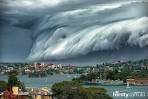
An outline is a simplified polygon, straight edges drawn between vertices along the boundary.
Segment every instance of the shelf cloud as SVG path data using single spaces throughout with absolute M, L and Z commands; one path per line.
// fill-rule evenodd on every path
M 27 44 L 32 46 L 26 51 L 22 51 L 25 53 L 29 51 L 27 55 L 26 59 L 30 61 L 58 60 L 62 60 L 79 57 L 85 56 L 89 54 L 94 52 L 113 51 L 118 51 L 130 47 L 134 47 L 142 49 L 148 46 L 148 11 L 145 9 L 148 9 L 148 4 L 147 0 L 86 0 L 3 0 L 0 4 L 1 5 L 0 9 L 2 9 L 2 14 L 0 14 L 0 22 L 7 30 L 7 27 L 19 28 L 19 33 L 21 30 L 30 31 L 25 35 L 29 35 L 30 40 L 26 41 L 26 45 Z M 10 38 L 11 38 L 12 33 L 8 33 Z M 2 39 L 4 42 L 5 38 Z

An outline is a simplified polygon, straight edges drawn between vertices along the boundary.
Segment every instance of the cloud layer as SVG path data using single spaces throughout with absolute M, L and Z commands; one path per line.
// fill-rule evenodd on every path
M 76 33 L 69 35 L 64 32 L 70 32 L 66 27 L 62 27 L 56 30 L 52 36 L 46 39 L 45 38 L 44 36 L 38 39 L 35 44 L 30 55 L 30 58 L 33 59 L 37 60 L 44 59 L 60 59 L 74 57 L 76 56 L 88 54 L 88 53 L 93 51 L 112 50 L 117 50 L 124 47 L 129 46 L 138 46 L 142 48 L 143 47 L 148 46 L 148 17 L 144 17 L 136 19 L 135 19 L 118 22 L 117 22 L 103 26 L 95 26 L 89 27 L 85 29 L 81 30 Z M 40 39 L 43 38 L 45 39 Z
M 99 53 L 107 51 L 111 52 L 112 51 L 119 51 L 131 47 L 137 48 L 137 47 L 141 49 L 148 46 L 148 1 L 146 0 L 0 0 L 0 9 L 3 13 L 0 13 L 0 24 L 4 25 L 5 30 L 9 29 L 9 32 L 6 38 L 8 37 L 11 39 L 12 35 L 17 35 L 20 41 L 24 34 L 16 34 L 22 31 L 22 33 L 26 33 L 23 39 L 27 39 L 26 43 L 30 46 L 25 50 L 24 54 L 27 53 L 28 57 L 28 60 L 33 61 L 56 60 L 60 61 L 60 60 L 72 58 L 79 58 L 88 55 L 92 56 L 89 53 L 97 52 Z M 3 46 L 5 43 L 5 38 L 1 38 Z M 8 31 L 4 31 L 4 32 L 0 34 L 0 38 L 6 32 Z M 12 30 L 17 33 L 11 33 Z M 16 43 L 16 48 L 19 48 Z M 14 41 L 19 42 L 18 39 Z M 21 50 L 20 53 L 24 53 Z M 28 54 L 29 50 L 30 52 L 28 56 Z M 18 58 L 18 56 L 13 55 Z M 19 58 L 23 60 L 20 56 Z
M 34 29 L 34 34 L 35 42 L 33 47 L 32 48 L 29 58 L 31 60 L 36 60 L 61 59 L 65 59 L 85 55 L 91 52 L 97 51 L 110 50 L 119 50 L 122 48 L 132 46 L 137 46 L 142 48 L 143 47 L 148 46 L 148 18 L 145 14 L 144 6 L 142 5 L 147 5 L 147 2 L 141 1 L 128 1 L 126 2 L 121 2 L 110 4 L 97 5 L 89 6 L 79 9 L 72 10 L 60 12 L 54 15 L 48 15 L 44 17 Z

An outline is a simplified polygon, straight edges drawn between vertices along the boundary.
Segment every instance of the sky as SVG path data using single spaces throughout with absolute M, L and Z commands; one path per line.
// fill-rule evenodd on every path
M 145 9 L 148 9 L 148 0 L 0 0 L 0 62 L 31 62 L 42 61 L 58 63 L 71 64 L 94 64 L 103 62 L 123 60 L 134 60 L 139 59 L 148 58 L 148 11 Z

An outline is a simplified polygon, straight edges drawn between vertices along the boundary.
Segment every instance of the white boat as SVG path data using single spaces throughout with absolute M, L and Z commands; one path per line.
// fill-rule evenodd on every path
M 130 88 L 129 84 L 128 82 L 126 88 Z

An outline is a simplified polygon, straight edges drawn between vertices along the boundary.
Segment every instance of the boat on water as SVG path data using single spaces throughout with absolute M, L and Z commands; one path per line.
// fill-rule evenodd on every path
M 108 86 L 117 86 L 126 85 L 122 82 L 124 81 L 117 80 L 113 81 L 114 80 L 99 80 L 97 81 L 93 82 L 95 81 L 91 82 L 93 81 L 84 81 L 83 84 L 86 85 L 95 85 Z
M 128 82 L 126 88 L 130 88 L 129 84 Z
M 120 80 L 108 80 L 104 81 L 100 81 L 100 85 L 109 86 L 119 86 L 124 85 L 124 82 Z
M 86 85 L 100 85 L 100 83 L 96 82 L 87 81 L 83 81 L 83 84 Z

